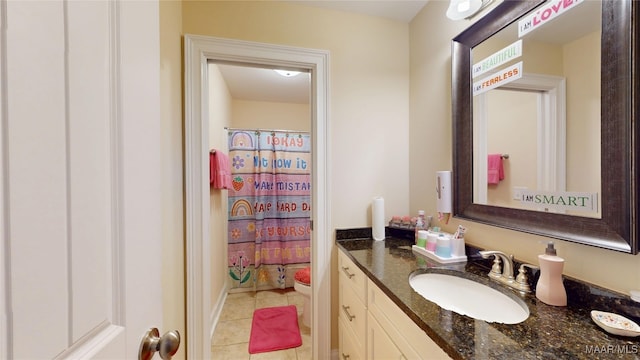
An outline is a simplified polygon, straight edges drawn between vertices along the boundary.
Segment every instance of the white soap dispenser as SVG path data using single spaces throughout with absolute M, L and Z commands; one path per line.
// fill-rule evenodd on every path
M 567 297 L 565 288 L 563 282 L 562 274 L 564 263 L 564 259 L 556 255 L 556 251 L 553 242 L 549 242 L 544 254 L 538 256 L 540 269 L 540 276 L 536 288 L 536 297 L 543 302 L 549 305 L 558 306 L 567 306 Z

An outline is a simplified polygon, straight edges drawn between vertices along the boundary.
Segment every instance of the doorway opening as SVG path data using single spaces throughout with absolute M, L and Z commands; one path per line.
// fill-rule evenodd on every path
M 220 311 L 212 306 L 211 270 L 211 237 L 209 225 L 210 214 L 209 189 L 209 78 L 208 63 L 233 63 L 272 68 L 299 69 L 309 72 L 311 81 L 311 96 L 309 101 L 311 112 L 312 165 L 311 218 L 312 222 L 311 241 L 311 271 L 313 275 L 311 308 L 312 320 L 313 358 L 329 358 L 331 349 L 330 319 L 331 305 L 330 263 L 331 239 L 329 198 L 328 143 L 328 80 L 329 52 L 321 50 L 299 48 L 185 34 L 185 214 L 187 290 L 187 353 L 190 358 L 210 359 L 212 324 L 213 313 Z

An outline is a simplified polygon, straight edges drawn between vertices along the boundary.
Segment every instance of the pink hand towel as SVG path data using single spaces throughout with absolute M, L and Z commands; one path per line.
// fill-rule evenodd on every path
M 210 152 L 210 184 L 212 184 L 215 189 L 229 189 L 232 187 L 231 178 L 231 168 L 230 168 L 228 156 L 221 152 L 216 150 Z
M 505 178 L 504 174 L 503 161 L 501 154 L 488 154 L 488 170 L 487 174 L 488 184 L 494 185 L 498 183 Z

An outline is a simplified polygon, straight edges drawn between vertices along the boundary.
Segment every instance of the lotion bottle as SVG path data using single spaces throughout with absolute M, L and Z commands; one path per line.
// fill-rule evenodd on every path
M 564 263 L 564 259 L 556 255 L 556 251 L 553 242 L 549 242 L 544 254 L 538 255 L 540 270 L 540 276 L 536 288 L 536 297 L 543 302 L 549 305 L 558 306 L 567 306 L 567 297 L 565 288 L 563 283 L 562 274 Z

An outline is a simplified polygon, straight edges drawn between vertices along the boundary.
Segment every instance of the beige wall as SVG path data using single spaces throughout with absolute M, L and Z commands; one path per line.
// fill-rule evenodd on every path
M 411 212 L 415 213 L 419 208 L 425 208 L 428 214 L 435 214 L 435 203 L 433 194 L 435 171 L 452 169 L 451 160 L 451 145 L 450 50 L 450 40 L 472 23 L 468 21 L 451 22 L 444 15 L 448 3 L 441 1 L 433 1 L 428 3 L 422 11 L 410 24 L 411 48 L 411 89 L 410 142 L 411 166 L 409 171 L 411 182 L 410 188 Z M 625 293 L 629 290 L 640 288 L 640 261 L 638 257 L 588 246 L 555 240 L 558 254 L 566 259 L 565 274 L 605 287 Z M 537 264 L 537 255 L 543 252 L 546 242 L 552 239 L 498 228 L 453 218 L 445 228 L 450 231 L 454 231 L 458 224 L 466 225 L 468 242 L 486 249 L 498 249 L 514 254 L 516 258 Z M 423 166 L 413 166 L 426 156 L 433 161 L 423 162 Z
M 451 39 L 471 23 L 465 20 L 456 22 L 448 20 L 445 15 L 449 3 L 442 1 L 434 1 L 428 3 L 410 24 L 410 76 L 411 80 L 410 97 L 410 130 L 409 134 L 410 158 L 409 178 L 410 208 L 412 214 L 423 208 L 427 215 L 436 215 L 435 192 L 435 172 L 442 170 L 452 170 L 451 113 L 450 95 L 451 91 Z M 437 225 L 436 216 L 433 222 Z
M 160 73 L 161 119 L 162 199 L 162 270 L 162 299 L 164 312 L 161 333 L 176 329 L 182 334 L 186 334 L 185 311 L 184 251 L 183 192 L 183 139 L 182 130 L 183 126 L 182 95 L 182 51 L 181 47 L 182 15 L 182 3 L 175 1 L 161 1 L 159 6 L 160 22 Z M 184 342 L 173 359 L 186 359 Z
M 408 212 L 408 193 L 398 190 L 407 188 L 408 150 L 408 24 L 373 17 L 281 2 L 243 1 L 211 2 L 189 1 L 184 3 L 183 32 L 205 35 L 328 50 L 330 51 L 330 94 L 329 105 L 332 178 L 333 226 L 339 228 L 370 225 L 370 204 L 373 196 L 385 196 L 387 214 Z M 352 207 L 338 206 L 347 197 Z
M 600 165 L 601 161 L 600 130 L 600 115 L 601 111 L 600 100 L 600 56 L 589 57 L 578 54 L 600 54 L 600 38 L 599 33 L 594 33 L 570 43 L 564 49 L 565 55 L 564 70 L 567 80 L 567 189 L 571 191 L 600 192 L 601 188 L 601 182 Z
M 210 188 L 210 236 L 211 300 L 210 314 L 203 314 L 213 317 L 223 304 L 224 296 L 227 291 L 227 274 L 228 270 L 227 245 L 227 235 L 228 191 Z M 217 65 L 211 63 L 208 68 L 209 84 L 209 147 L 228 154 L 228 149 L 226 133 L 223 129 L 230 126 L 233 112 L 231 95 Z
M 253 129 L 254 128 L 266 129 L 289 130 L 310 131 L 311 127 L 311 116 L 309 104 L 283 103 L 276 102 L 254 101 L 240 100 L 234 99 L 232 103 L 233 110 L 232 127 Z

